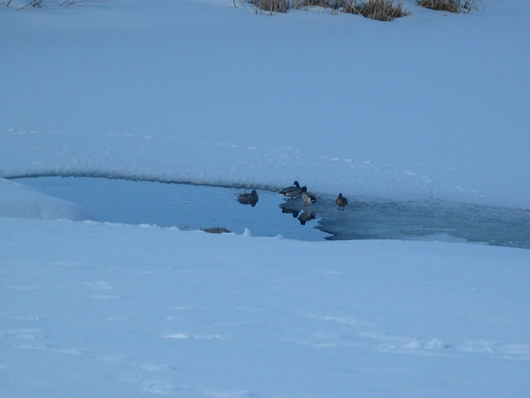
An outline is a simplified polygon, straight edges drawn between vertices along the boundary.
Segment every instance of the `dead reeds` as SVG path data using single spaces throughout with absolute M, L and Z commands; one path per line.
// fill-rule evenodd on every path
M 408 9 L 404 8 L 403 4 L 403 0 L 398 0 L 396 4 L 394 4 L 393 0 L 369 0 L 365 1 L 347 0 L 342 9 L 343 12 L 354 14 L 359 14 L 367 18 L 382 21 L 392 21 L 393 19 L 405 16 L 410 13 Z
M 419 6 L 434 10 L 447 12 L 458 13 L 468 13 L 472 10 L 478 10 L 476 3 L 482 0 L 468 0 L 464 1 L 458 0 L 418 0 L 417 3 Z
M 248 0 L 249 3 L 255 5 L 259 9 L 269 13 L 278 12 L 285 13 L 289 9 L 291 5 L 289 0 Z

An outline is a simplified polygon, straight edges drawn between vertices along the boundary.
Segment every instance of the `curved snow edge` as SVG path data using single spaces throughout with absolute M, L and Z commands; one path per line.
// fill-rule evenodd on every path
M 17 182 L 10 181 L 0 177 L 0 217 L 43 219 L 65 219 L 75 221 L 81 221 L 88 220 L 97 221 L 97 218 L 84 207 L 80 205 L 61 199 L 49 196 L 35 189 Z

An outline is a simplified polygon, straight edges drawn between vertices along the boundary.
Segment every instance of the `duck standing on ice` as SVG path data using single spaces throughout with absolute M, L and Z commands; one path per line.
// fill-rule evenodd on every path
M 304 206 L 308 206 L 314 203 L 316 203 L 316 196 L 313 194 L 307 191 L 307 186 L 306 188 L 305 186 L 301 188 L 301 196 L 304 202 Z
M 300 185 L 299 185 L 298 181 L 294 181 L 293 186 L 288 187 L 281 190 L 279 193 L 284 196 L 293 198 L 299 195 L 301 191 Z
M 339 195 L 335 202 L 337 205 L 338 206 L 338 210 L 344 210 L 345 206 L 349 203 L 348 202 L 346 198 L 342 196 L 342 193 L 339 193 Z

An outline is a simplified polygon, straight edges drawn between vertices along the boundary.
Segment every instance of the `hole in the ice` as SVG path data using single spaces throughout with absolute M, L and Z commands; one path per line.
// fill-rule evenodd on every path
M 240 234 L 247 228 L 255 236 L 273 236 L 282 235 L 287 238 L 306 240 L 337 240 L 382 239 L 456 241 L 525 248 L 530 248 L 530 212 L 526 210 L 445 202 L 404 202 L 350 197 L 348 206 L 342 211 L 337 210 L 334 196 L 320 196 L 315 204 L 304 208 L 301 199 L 294 200 L 286 199 L 274 192 L 257 189 L 258 201 L 251 200 L 242 205 L 238 200 L 238 195 L 252 190 L 181 184 L 84 177 L 30 177 L 15 179 L 19 182 L 34 187 L 47 194 L 85 206 L 101 221 L 132 224 L 154 224 L 163 227 L 175 226 L 185 230 L 221 228 Z

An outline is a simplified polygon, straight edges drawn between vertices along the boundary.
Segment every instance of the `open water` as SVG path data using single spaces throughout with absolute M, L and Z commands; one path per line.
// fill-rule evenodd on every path
M 240 204 L 237 199 L 238 195 L 251 190 L 142 181 L 83 177 L 30 177 L 15 179 L 19 182 L 34 187 L 49 195 L 67 200 L 84 206 L 103 222 L 134 224 L 153 224 L 163 227 L 175 226 L 184 230 L 189 230 L 222 227 L 239 234 L 248 228 L 253 236 L 283 236 L 287 238 L 303 240 L 325 240 L 386 239 L 455 241 L 524 248 L 530 248 L 530 212 L 526 210 L 446 202 L 401 202 L 370 198 L 350 198 L 345 210 L 339 211 L 334 203 L 335 197 L 320 196 L 315 204 L 304 207 L 300 197 L 296 200 L 286 199 L 274 192 L 258 191 L 259 200 L 254 206 Z

